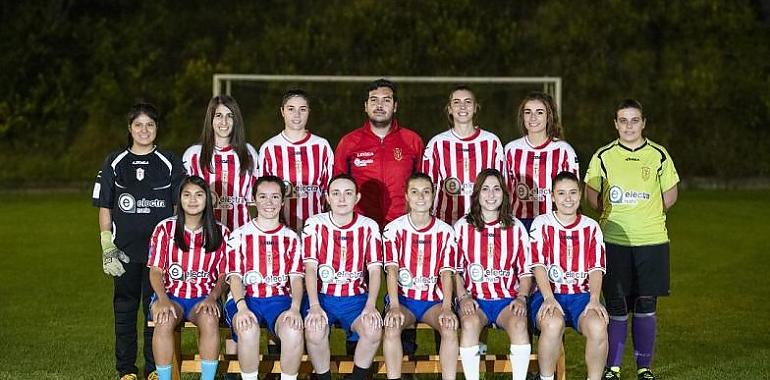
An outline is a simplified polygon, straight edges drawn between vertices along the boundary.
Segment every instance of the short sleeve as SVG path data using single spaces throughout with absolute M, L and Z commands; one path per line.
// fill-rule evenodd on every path
M 165 270 L 168 266 L 168 261 L 169 247 L 171 240 L 170 232 L 166 230 L 166 221 L 161 221 L 154 229 L 150 239 L 149 256 L 147 263 L 147 267 L 156 267 Z
M 661 190 L 663 192 L 667 191 L 673 188 L 680 180 L 678 173 L 672 160 L 670 156 L 667 151 L 664 151 L 665 157 L 663 161 L 661 166 L 659 175 Z
M 442 249 L 441 266 L 440 272 L 448 270 L 452 272 L 456 272 L 458 258 L 457 257 L 457 246 L 455 240 L 453 231 L 449 228 L 447 228 L 446 234 L 442 235 L 445 236 Z
M 298 236 L 292 231 L 290 239 L 289 249 L 287 251 L 289 267 L 289 276 L 297 276 L 304 277 L 304 266 L 301 255 L 302 256 L 300 240 Z
M 545 252 L 548 250 L 547 243 L 548 245 L 545 221 L 545 217 L 536 217 L 534 220 L 530 228 L 529 234 L 530 244 L 531 264 L 529 268 L 536 266 L 546 266 L 547 264 L 545 257 Z
M 517 228 L 519 231 L 519 247 L 521 250 L 522 254 L 517 256 L 517 268 L 518 277 L 522 277 L 533 276 L 530 268 L 532 265 L 531 245 L 529 238 L 529 234 L 522 223 L 517 220 L 517 222 L 513 228 Z
M 591 159 L 588 167 L 586 173 L 584 182 L 592 189 L 600 193 L 602 189 L 602 184 L 604 180 L 605 174 L 601 167 L 601 160 L 597 152 Z
M 388 224 L 384 229 L 382 235 L 384 261 L 384 265 L 388 266 L 392 265 L 399 266 L 399 254 L 401 250 L 401 243 L 398 238 L 398 229 L 395 221 Z
M 369 229 L 369 245 L 367 263 L 367 267 L 374 265 L 382 265 L 383 259 L 383 241 L 376 223 L 372 222 L 372 225 Z
M 318 251 L 317 230 L 317 224 L 312 220 L 307 220 L 303 228 L 301 237 L 302 241 L 302 254 L 303 262 L 312 261 L 318 263 Z
M 179 194 L 179 187 L 183 179 L 187 176 L 187 172 L 181 159 L 175 154 L 171 154 L 169 158 L 172 164 L 171 173 L 170 173 L 172 189 L 172 201 L 176 206 L 177 196 L 175 195 Z
M 92 200 L 93 206 L 98 207 L 112 209 L 114 203 L 113 201 L 114 193 L 115 173 L 111 165 L 112 155 L 110 155 L 105 160 L 101 168 L 97 174 L 93 189 Z
M 241 253 L 241 232 L 238 230 L 230 234 L 225 244 L 226 246 L 226 268 L 225 272 L 228 278 L 229 277 L 234 275 L 239 277 L 243 275 L 243 257 Z

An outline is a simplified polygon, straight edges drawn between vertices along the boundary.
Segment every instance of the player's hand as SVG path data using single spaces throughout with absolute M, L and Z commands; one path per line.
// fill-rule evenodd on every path
M 549 318 L 554 316 L 554 315 L 558 316 L 563 317 L 564 313 L 561 305 L 557 302 L 553 296 L 548 296 L 550 297 L 545 298 L 539 310 L 537 316 L 537 320 L 542 320 L 547 317 Z
M 322 330 L 326 326 L 328 325 L 328 316 L 318 303 L 310 306 L 309 312 L 305 319 L 305 324 L 306 328 L 312 328 L 318 331 Z
M 220 317 L 220 313 L 219 306 L 216 300 L 208 296 L 202 301 L 195 305 L 194 310 L 193 308 L 194 313 L 199 314 L 201 313 L 211 315 L 218 319 Z
M 237 311 L 232 320 L 232 324 L 236 331 L 246 331 L 254 327 L 259 328 L 259 323 L 257 318 L 252 311 L 247 308 L 246 309 Z
M 509 305 L 512 311 L 514 316 L 526 316 L 527 314 L 527 309 L 526 300 L 522 297 L 517 297 Z
M 385 318 L 384 323 L 385 327 L 390 328 L 401 328 L 403 325 L 405 320 L 405 316 L 400 306 L 395 306 L 391 304 Z
M 283 320 L 286 325 L 295 330 L 301 331 L 303 328 L 303 321 L 300 312 L 298 308 L 291 307 L 290 309 L 283 313 Z
M 152 309 L 153 320 L 156 325 L 161 325 L 169 323 L 175 323 L 178 317 L 176 309 L 173 302 L 165 297 L 164 298 L 160 298 L 153 304 Z
M 438 321 L 440 326 L 453 330 L 457 329 L 459 325 L 458 319 L 455 313 L 451 309 L 451 307 L 446 307 L 446 308 L 442 306 L 442 310 L 438 317 Z
M 125 273 L 125 270 L 121 262 L 128 263 L 130 262 L 129 257 L 122 251 L 116 247 L 112 240 L 112 233 L 109 231 L 102 231 L 100 234 L 100 240 L 102 248 L 103 268 L 104 273 L 113 276 L 118 277 Z
M 609 320 L 609 317 L 605 307 L 597 300 L 591 300 L 586 306 L 583 312 L 584 316 L 585 315 L 592 311 L 595 312 L 598 316 L 604 320 L 605 324 L 608 324 Z
M 382 317 L 378 310 L 377 310 L 375 306 L 370 306 L 368 305 L 364 307 L 361 316 L 363 323 L 373 330 L 377 330 L 382 328 L 383 324 Z
M 478 303 L 470 297 L 465 297 L 460 302 L 460 315 L 471 315 L 475 314 L 478 307 Z

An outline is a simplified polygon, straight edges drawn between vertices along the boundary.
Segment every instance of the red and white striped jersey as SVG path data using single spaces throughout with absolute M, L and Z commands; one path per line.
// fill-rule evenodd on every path
M 431 177 L 437 189 L 437 195 L 434 203 L 436 216 L 448 223 L 452 224 L 464 216 L 470 209 L 470 198 L 477 175 L 482 169 L 493 168 L 503 172 L 505 158 L 502 144 L 498 137 L 492 133 L 478 128 L 473 135 L 466 138 L 459 138 L 452 129 L 441 133 L 430 139 L 423 156 L 422 171 Z
M 176 216 L 172 216 L 161 221 L 155 228 L 151 237 L 147 266 L 160 268 L 164 273 L 163 280 L 166 291 L 176 297 L 188 299 L 207 296 L 214 287 L 220 274 L 224 274 L 226 258 L 225 243 L 230 231 L 223 225 L 219 224 L 223 236 L 220 248 L 213 252 L 207 252 L 203 246 L 205 235 L 202 228 L 192 231 L 184 227 L 184 239 L 189 249 L 185 251 L 178 247 L 174 238 L 176 229 L 178 225 Z
M 260 175 L 273 175 L 283 178 L 288 190 L 284 208 L 284 214 L 287 225 L 296 231 L 300 231 L 307 218 L 323 211 L 324 194 L 331 178 L 332 168 L 334 162 L 333 151 L 327 140 L 321 137 L 308 133 L 303 140 L 295 142 L 289 141 L 282 132 L 268 140 L 261 146 L 259 154 L 260 160 Z
M 507 185 L 512 195 L 513 212 L 515 217 L 530 219 L 542 214 L 549 213 L 552 209 L 551 191 L 553 178 L 561 171 L 569 171 L 579 176 L 579 167 L 577 157 L 573 148 L 566 142 L 562 140 L 549 140 L 539 146 L 532 146 L 526 136 L 508 143 L 505 147 L 505 152 Z
M 247 150 L 250 155 L 254 166 L 254 170 L 244 175 L 240 175 L 240 163 L 239 158 L 232 146 L 221 148 L 215 147 L 212 154 L 212 161 L 209 170 L 205 171 L 200 166 L 201 145 L 193 145 L 186 150 L 183 156 L 183 161 L 188 174 L 200 176 L 209 183 L 214 203 L 214 212 L 216 219 L 233 230 L 245 224 L 250 220 L 247 204 L 253 202 L 252 188 L 255 180 L 258 166 L 257 153 L 251 145 L 247 143 Z
M 290 277 L 295 276 L 304 277 L 304 269 L 301 259 L 301 247 L 299 237 L 294 231 L 282 224 L 276 229 L 269 231 L 261 230 L 253 220 L 247 224 L 233 231 L 227 242 L 227 274 L 228 280 L 233 276 L 241 277 L 246 290 L 246 295 L 251 297 L 264 298 L 275 296 L 291 295 Z
M 456 250 L 452 227 L 434 216 L 429 225 L 421 229 L 415 228 L 407 214 L 396 219 L 388 224 L 383 231 L 383 238 L 385 267 L 396 266 L 398 274 L 398 282 L 401 295 L 411 299 L 426 301 L 435 301 L 443 299 L 440 278 L 441 273 L 448 270 L 454 272 L 457 265 Z
M 533 275 L 528 270 L 530 263 L 530 244 L 527 232 L 523 224 L 516 218 L 514 225 L 507 229 L 503 229 L 501 223 L 495 222 L 486 224 L 482 231 L 478 231 L 462 217 L 454 226 L 455 235 L 458 249 L 458 272 L 462 272 L 466 288 L 474 298 L 488 300 L 492 299 L 515 298 L 517 294 L 519 285 L 519 278 Z
M 563 225 L 552 212 L 547 214 L 541 215 L 534 219 L 530 233 L 532 257 L 531 267 L 540 266 L 545 268 L 554 294 L 570 294 L 585 293 L 589 291 L 589 273 L 596 270 L 606 272 L 605 255 L 605 247 L 601 230 L 597 222 L 588 217 L 578 214 L 577 219 L 570 225 Z
M 382 241 L 380 236 L 379 227 L 375 221 L 359 214 L 355 213 L 351 222 L 344 226 L 338 226 L 332 221 L 330 212 L 315 215 L 307 219 L 302 234 L 305 263 L 317 263 L 318 287 L 319 293 L 335 296 L 352 296 L 366 293 L 368 285 L 366 281 L 369 267 L 382 265 Z

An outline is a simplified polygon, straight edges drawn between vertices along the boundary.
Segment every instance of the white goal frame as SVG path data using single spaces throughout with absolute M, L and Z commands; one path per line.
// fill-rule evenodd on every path
M 213 96 L 222 94 L 224 89 L 224 94 L 231 95 L 232 81 L 261 82 L 370 82 L 382 78 L 398 83 L 453 83 L 457 84 L 486 83 L 509 83 L 518 84 L 543 83 L 543 92 L 550 94 L 553 97 L 560 115 L 562 111 L 562 77 L 479 77 L 425 76 L 353 76 L 321 75 L 274 75 L 219 73 L 214 73 L 212 81 L 212 90 Z

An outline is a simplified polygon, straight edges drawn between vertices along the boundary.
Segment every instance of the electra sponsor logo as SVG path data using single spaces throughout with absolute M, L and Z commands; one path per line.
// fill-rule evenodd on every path
M 353 164 L 357 167 L 365 167 L 369 165 L 374 163 L 374 160 L 372 159 L 362 159 L 356 158 L 353 162 Z
M 318 276 L 322 282 L 326 283 L 341 284 L 346 284 L 363 277 L 363 271 L 346 271 L 342 270 L 335 272 L 332 266 L 326 265 L 321 265 L 318 269 Z
M 182 267 L 178 264 L 172 264 L 169 268 L 167 272 L 169 276 L 172 280 L 178 281 L 189 282 L 194 282 L 202 278 L 206 278 L 210 277 L 210 273 L 207 271 L 184 271 Z
M 166 208 L 166 201 L 161 199 L 146 199 L 144 198 L 137 200 L 129 193 L 121 193 L 118 198 L 118 206 L 123 212 L 131 214 L 150 214 L 153 208 Z
M 472 264 L 468 269 L 470 279 L 474 282 L 478 283 L 483 282 L 499 282 L 501 278 L 510 277 L 512 273 L 510 270 L 496 269 L 487 269 L 479 264 Z

